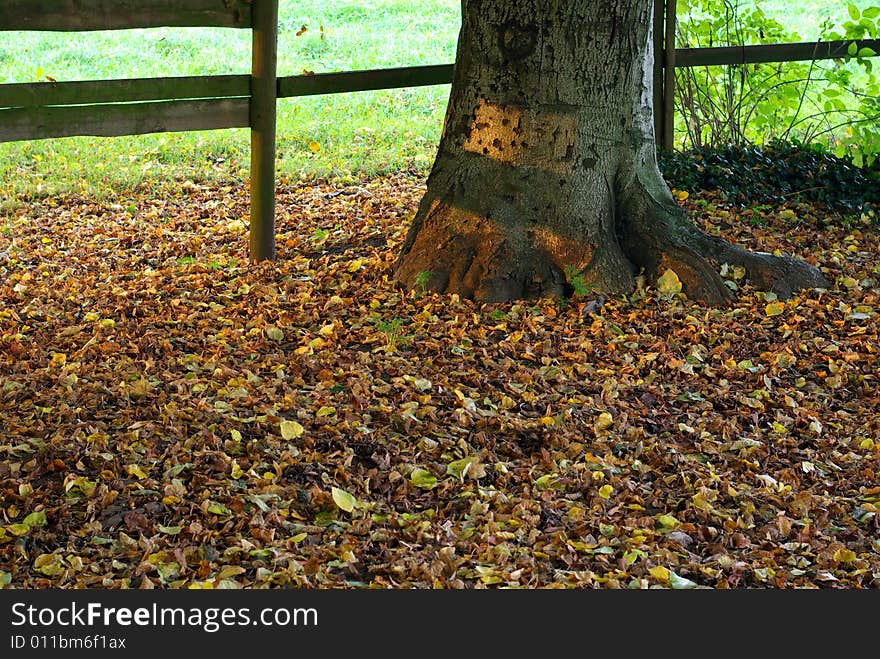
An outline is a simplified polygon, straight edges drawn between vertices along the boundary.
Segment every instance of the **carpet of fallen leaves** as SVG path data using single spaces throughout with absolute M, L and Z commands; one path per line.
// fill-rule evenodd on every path
M 685 201 L 702 227 L 754 249 L 800 254 L 825 268 L 832 285 L 781 303 L 749 287 L 734 268 L 725 272 L 741 299 L 728 309 L 706 309 L 647 285 L 628 298 L 555 300 L 482 306 L 453 297 L 397 291 L 389 274 L 424 185 L 419 177 L 401 175 L 348 185 L 283 185 L 278 194 L 278 262 L 247 264 L 247 192 L 240 186 L 181 184 L 105 202 L 73 197 L 32 200 L 0 215 L 0 584 L 21 588 L 408 588 L 578 587 L 597 588 L 874 588 L 880 586 L 878 338 L 880 240 L 868 220 L 827 224 L 821 209 L 799 206 L 737 210 L 706 194 Z

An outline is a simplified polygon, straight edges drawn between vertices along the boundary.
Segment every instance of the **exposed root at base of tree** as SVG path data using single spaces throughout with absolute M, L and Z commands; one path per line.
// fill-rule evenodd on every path
M 743 267 L 754 286 L 773 292 L 781 299 L 787 299 L 797 290 L 828 286 L 827 280 L 817 267 L 794 257 L 752 252 L 700 231 L 673 201 L 657 201 L 638 181 L 611 199 L 615 233 L 597 241 L 552 233 L 539 227 L 509 226 L 493 221 L 488 215 L 478 216 L 437 199 L 417 216 L 395 270 L 401 287 L 457 294 L 483 303 L 551 296 L 569 297 L 577 285 L 610 293 L 630 293 L 634 288 L 636 274 L 643 273 L 651 282 L 670 268 L 682 281 L 682 289 L 689 298 L 715 306 L 726 304 L 735 296 L 718 272 L 723 263 Z
M 721 264 L 744 267 L 748 278 L 756 287 L 773 292 L 781 299 L 788 299 L 795 291 L 808 288 L 827 287 L 828 282 L 818 267 L 796 258 L 759 252 L 751 252 L 717 237 L 704 234 L 688 219 L 687 214 L 672 201 L 658 201 L 648 193 L 646 186 L 637 181 L 622 197 L 622 245 L 628 257 L 650 277 L 656 277 L 669 268 L 676 272 L 688 297 L 713 305 L 722 305 L 733 298 L 733 293 L 725 284 L 719 273 Z

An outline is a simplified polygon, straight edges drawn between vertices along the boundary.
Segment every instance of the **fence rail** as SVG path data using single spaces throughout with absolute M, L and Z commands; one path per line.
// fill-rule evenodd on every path
M 250 257 L 256 260 L 274 258 L 274 171 L 277 98 L 434 85 L 452 83 L 453 64 L 277 77 L 278 0 L 0 0 L 0 31 L 21 30 L 73 31 L 159 27 L 222 27 L 252 29 L 252 74 L 69 82 L 0 84 L 0 142 L 84 135 L 109 136 L 246 127 L 251 127 L 251 196 Z M 805 61 L 846 57 L 852 41 L 839 41 L 710 48 L 675 48 L 675 1 L 657 0 L 654 14 L 655 64 L 654 85 L 655 127 L 660 145 L 671 149 L 673 141 L 674 72 L 676 68 L 757 63 Z M 858 49 L 869 48 L 880 54 L 880 38 L 856 41 Z
M 252 9 L 256 0 L 170 0 L 6 0 L 0 4 L 3 17 L 0 23 L 0 30 L 82 31 L 164 27 L 213 27 L 250 28 L 252 24 Z

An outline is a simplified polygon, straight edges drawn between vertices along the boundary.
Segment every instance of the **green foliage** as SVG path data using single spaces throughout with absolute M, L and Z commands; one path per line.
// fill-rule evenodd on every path
M 787 201 L 821 202 L 833 209 L 847 213 L 854 213 L 880 206 L 880 175 L 855 166 L 851 158 L 839 158 L 826 152 L 794 144 L 772 143 L 762 147 L 750 145 L 729 145 L 715 149 L 708 147 L 675 153 L 661 152 L 658 157 L 661 170 L 671 187 L 692 192 L 702 190 L 720 190 L 732 201 L 745 206 L 760 203 L 777 205 Z
M 285 99 L 278 102 L 278 168 L 280 181 L 330 179 L 342 182 L 401 170 L 427 172 L 435 153 L 449 91 L 448 84 L 426 87 Z M 17 196 L 31 194 L 42 196 L 64 192 L 115 195 L 122 189 L 177 180 L 239 182 L 249 176 L 249 133 L 246 128 L 106 138 L 83 137 L 0 144 L 0 177 L 8 186 L 0 196 L 0 205 Z M 453 61 L 460 13 L 458 0 L 424 0 L 416 4 L 399 0 L 303 0 L 280 3 L 279 76 L 447 63 Z M 75 33 L 29 32 L 0 32 L 0 84 L 46 80 L 46 76 L 62 81 L 179 76 L 242 74 L 250 72 L 250 31 L 215 28 L 159 28 L 138 31 L 136 40 L 127 30 Z M 308 147 L 315 142 L 321 147 L 316 152 Z M 309 28 L 298 37 L 302 24 Z
M 420 294 L 424 295 L 427 291 L 427 285 L 433 273 L 432 271 L 420 271 L 414 279 L 413 283 L 414 287 Z
M 395 318 L 389 321 L 382 320 L 376 323 L 376 329 L 385 336 L 386 346 L 389 350 L 393 351 L 401 347 L 406 346 L 410 337 L 404 336 L 402 330 L 404 324 L 404 320 L 400 318 Z
M 836 27 L 830 18 L 819 25 L 821 40 L 853 40 L 846 57 L 838 60 L 679 68 L 676 74 L 677 130 L 682 137 L 680 144 L 686 149 L 717 148 L 732 144 L 743 146 L 778 141 L 818 145 L 840 157 L 850 156 L 856 165 L 870 165 L 880 158 L 880 82 L 873 72 L 870 48 L 858 48 L 855 40 L 876 37 L 880 32 L 880 7 L 861 8 L 851 3 L 846 6 L 849 20 Z M 765 14 L 761 0 L 679 0 L 678 47 L 720 47 L 805 41 L 788 23 Z
M 573 297 L 584 297 L 592 291 L 592 286 L 586 283 L 584 275 L 573 266 L 567 265 L 565 268 L 566 279 L 572 290 L 571 295 Z
M 330 230 L 328 229 L 316 227 L 313 232 L 312 240 L 317 244 L 323 244 L 328 238 L 330 234 Z

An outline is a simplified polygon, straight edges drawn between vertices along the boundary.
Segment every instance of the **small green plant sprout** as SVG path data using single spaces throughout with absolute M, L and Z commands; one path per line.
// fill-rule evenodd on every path
M 390 321 L 381 321 L 377 322 L 376 327 L 385 337 L 386 345 L 386 350 L 390 352 L 396 351 L 400 347 L 405 346 L 408 342 L 408 338 L 402 334 L 402 329 L 404 320 L 400 318 L 395 318 Z
M 416 276 L 413 283 L 415 290 L 421 295 L 425 295 L 427 292 L 427 286 L 431 276 L 433 275 L 433 271 L 420 271 Z
M 328 238 L 330 234 L 330 230 L 316 227 L 313 232 L 313 241 L 317 244 L 323 244 Z
M 570 264 L 565 267 L 565 273 L 567 281 L 571 288 L 571 297 L 583 297 L 592 292 L 593 286 L 587 283 L 583 273 Z

